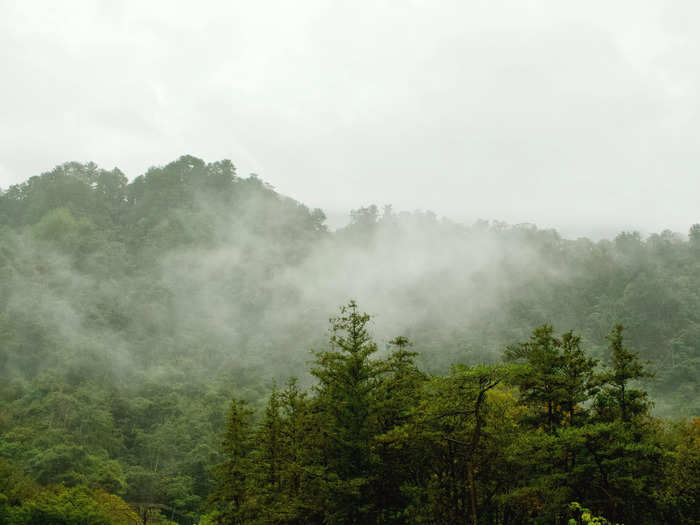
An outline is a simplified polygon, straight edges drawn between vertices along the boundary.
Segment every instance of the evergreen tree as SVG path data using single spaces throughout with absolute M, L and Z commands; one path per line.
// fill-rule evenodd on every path
M 507 348 L 505 354 L 507 360 L 520 362 L 513 369 L 511 380 L 519 389 L 522 402 L 532 410 L 532 422 L 552 434 L 562 425 L 574 421 L 579 404 L 589 398 L 589 394 L 595 385 L 594 376 L 596 360 L 586 357 L 580 346 L 580 338 L 571 332 L 567 332 L 560 338 L 555 337 L 551 326 L 545 325 L 534 330 L 530 340 Z
M 659 511 L 657 503 L 653 501 L 652 493 L 662 477 L 663 453 L 658 436 L 658 430 L 650 419 L 648 411 L 650 405 L 646 391 L 632 387 L 632 382 L 651 375 L 639 360 L 636 354 L 623 346 L 623 325 L 617 324 L 608 336 L 610 356 L 612 368 L 600 374 L 601 389 L 595 398 L 592 422 L 583 431 L 586 448 L 590 458 L 590 463 L 586 482 L 589 489 L 589 502 L 614 522 L 623 519 L 640 523 L 654 523 Z
M 639 360 L 637 353 L 631 351 L 623 346 L 623 326 L 618 323 L 607 337 L 609 342 L 612 361 L 612 368 L 601 375 L 600 379 L 604 386 L 596 398 L 596 410 L 600 419 L 608 421 L 619 420 L 628 423 L 638 416 L 645 413 L 649 407 L 648 394 L 640 389 L 635 389 L 631 383 L 652 375 Z
M 210 498 L 210 503 L 217 511 L 218 522 L 222 525 L 233 525 L 246 523 L 249 510 L 249 484 L 252 471 L 251 453 L 254 446 L 252 438 L 252 412 L 243 401 L 234 398 L 231 402 L 227 416 L 225 429 L 223 434 L 221 450 L 224 460 L 214 468 L 215 486 Z
M 329 486 L 334 495 L 328 518 L 335 523 L 363 524 L 374 509 L 367 495 L 373 479 L 375 461 L 371 447 L 373 431 L 371 417 L 376 404 L 376 391 L 382 371 L 381 364 L 371 358 L 378 350 L 368 331 L 369 315 L 358 311 L 357 303 L 353 301 L 342 308 L 339 316 L 331 320 L 331 333 L 328 350 L 317 352 L 315 363 L 310 372 L 319 380 L 316 387 L 318 405 L 323 414 L 319 423 L 325 443 L 325 457 Z
M 373 496 L 377 509 L 377 521 L 381 523 L 405 523 L 404 509 L 411 502 L 402 487 L 412 482 L 420 460 L 412 455 L 416 449 L 404 443 L 398 445 L 393 432 L 405 426 L 415 414 L 415 407 L 422 394 L 421 390 L 427 380 L 427 376 L 419 370 L 415 364 L 417 352 L 411 351 L 411 344 L 406 337 L 399 336 L 388 342 L 389 356 L 378 365 L 383 368 L 383 374 L 376 390 L 376 406 L 372 419 L 376 434 L 373 440 L 372 446 L 377 458 L 376 481 L 373 488 Z M 412 454 L 407 456 L 409 449 Z

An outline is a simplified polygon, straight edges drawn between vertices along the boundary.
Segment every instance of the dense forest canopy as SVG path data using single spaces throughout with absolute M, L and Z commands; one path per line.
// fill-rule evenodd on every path
M 643 373 L 630 377 L 635 389 L 649 392 L 649 403 L 633 413 L 645 421 L 645 439 L 656 436 L 652 449 L 697 452 L 697 429 L 647 430 L 662 423 L 648 414 L 678 420 L 700 414 L 700 225 L 691 226 L 688 235 L 666 231 L 646 237 L 625 231 L 612 240 L 564 239 L 555 231 L 483 220 L 467 227 L 427 212 L 400 212 L 371 205 L 353 210 L 348 226 L 329 231 L 323 213 L 281 195 L 256 176 L 239 177 L 230 160 L 208 163 L 187 155 L 164 167 L 155 167 L 130 182 L 118 168 L 107 172 L 94 164 L 67 163 L 0 193 L 0 523 L 30 523 L 30 514 L 80 498 L 116 523 L 158 515 L 183 523 L 194 523 L 221 490 L 214 465 L 222 465 L 221 435 L 234 418 L 262 418 L 272 385 L 298 375 L 299 381 L 275 396 L 312 396 L 303 403 L 322 403 L 326 394 L 322 364 L 307 368 L 328 344 L 327 319 L 352 297 L 377 318 L 372 328 L 378 362 L 396 360 L 396 334 L 412 342 L 411 372 L 420 370 L 420 386 L 409 382 L 427 418 L 432 411 L 431 396 L 462 379 L 474 388 L 499 370 L 505 349 L 544 325 L 571 331 L 585 348 L 591 379 L 616 366 L 608 334 L 618 323 L 625 326 L 625 345 L 636 350 Z M 572 431 L 571 439 L 590 423 L 603 435 L 607 425 L 632 425 L 616 411 L 615 377 L 608 377 L 594 395 L 587 386 L 570 405 L 571 412 L 542 423 L 517 414 L 534 408 L 522 378 L 511 369 L 487 398 L 522 430 Z M 404 510 L 419 503 L 441 513 L 440 491 L 421 494 L 404 483 L 404 492 L 385 495 Z M 431 523 L 429 514 L 378 515 L 368 507 L 364 515 L 333 514 L 338 523 L 401 519 Z M 342 479 L 365 479 L 363 473 L 376 467 L 374 453 L 367 455 L 365 464 L 337 466 Z M 386 427 L 355 427 L 389 448 Z M 566 497 L 579 494 L 580 479 L 554 508 L 541 509 L 543 516 L 560 516 Z M 593 498 L 579 503 L 610 513 L 622 512 L 616 505 Z M 361 508 L 362 486 L 334 501 Z M 249 404 L 237 412 L 228 409 L 232 394 Z M 515 362 L 531 359 L 525 347 L 510 351 Z M 638 509 L 640 521 L 656 508 L 646 500 Z M 486 475 L 483 465 L 459 482 L 468 493 L 468 476 Z M 337 414 L 334 432 L 353 427 Z M 512 505 L 504 500 L 488 520 Z M 417 438 L 434 453 L 429 435 Z M 417 432 L 408 420 L 393 424 Z M 473 432 L 474 417 L 459 432 Z M 401 499 L 412 489 L 417 500 Z M 317 469 L 318 457 L 304 464 Z M 543 476 L 548 491 L 555 482 Z M 522 396 L 501 389 L 506 384 Z

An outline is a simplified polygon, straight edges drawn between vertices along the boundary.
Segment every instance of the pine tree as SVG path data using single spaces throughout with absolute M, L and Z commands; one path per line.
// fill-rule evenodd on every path
M 401 488 L 411 481 L 419 459 L 406 454 L 416 449 L 405 442 L 398 446 L 393 432 L 407 424 L 414 415 L 416 404 L 421 395 L 421 390 L 427 379 L 426 375 L 419 370 L 415 364 L 415 357 L 417 353 L 411 350 L 411 344 L 406 337 L 398 337 L 388 342 L 389 356 L 379 364 L 384 372 L 376 390 L 376 405 L 373 416 L 373 426 L 378 434 L 373 439 L 372 447 L 378 459 L 376 469 L 377 474 L 373 489 L 377 510 L 377 520 L 382 523 L 403 523 L 403 510 L 411 502 Z
M 590 460 L 589 474 L 586 481 L 591 490 L 590 504 L 603 512 L 614 522 L 624 517 L 626 521 L 644 523 L 657 512 L 650 496 L 661 477 L 662 451 L 657 435 L 657 429 L 650 423 L 648 411 L 650 405 L 646 391 L 632 387 L 631 382 L 651 376 L 636 354 L 623 346 L 623 327 L 618 323 L 607 337 L 610 344 L 612 368 L 600 375 L 601 388 L 595 399 L 592 422 L 582 430 Z
M 571 332 L 564 333 L 561 338 L 554 337 L 552 326 L 545 325 L 534 330 L 530 340 L 507 348 L 505 356 L 508 361 L 521 361 L 513 370 L 511 381 L 519 388 L 521 401 L 532 409 L 532 420 L 534 424 L 543 428 L 550 434 L 554 434 L 558 428 L 567 423 L 573 423 L 579 404 L 589 398 L 594 386 L 596 360 L 586 357 L 580 346 L 580 338 Z
M 227 416 L 226 425 L 222 441 L 221 449 L 224 460 L 213 468 L 213 473 L 215 480 L 215 487 L 210 498 L 210 506 L 214 507 L 218 512 L 219 523 L 223 525 L 234 525 L 245 523 L 248 509 L 248 493 L 249 477 L 252 471 L 251 454 L 253 449 L 252 432 L 252 411 L 247 407 L 245 402 L 234 398 L 231 402 Z
M 315 364 L 310 372 L 319 380 L 316 389 L 319 408 L 323 415 L 320 424 L 325 443 L 325 455 L 329 487 L 333 496 L 328 518 L 335 523 L 364 523 L 374 507 L 368 497 L 375 460 L 371 448 L 372 437 L 371 416 L 376 405 L 375 393 L 382 370 L 381 364 L 371 358 L 378 350 L 367 329 L 371 317 L 365 313 L 359 313 L 356 302 L 352 301 L 342 308 L 339 316 L 331 320 L 331 333 L 328 350 L 317 352 Z
M 639 360 L 637 353 L 629 350 L 623 346 L 623 326 L 618 323 L 607 337 L 612 355 L 612 369 L 601 375 L 600 380 L 604 385 L 596 400 L 596 409 L 600 418 L 607 421 L 618 420 L 628 423 L 638 416 L 646 413 L 650 405 L 646 391 L 633 388 L 630 383 L 652 375 Z
M 284 453 L 282 441 L 283 425 L 280 410 L 280 394 L 275 385 L 270 395 L 263 420 L 255 435 L 255 452 L 251 454 L 254 483 L 253 491 L 255 504 L 253 512 L 261 523 L 276 523 L 280 509 L 280 496 L 282 489 L 282 457 Z
M 587 422 L 587 411 L 583 404 L 589 400 L 597 385 L 595 370 L 597 361 L 586 356 L 581 346 L 581 339 L 572 332 L 566 332 L 560 337 L 556 337 L 551 326 L 545 325 L 535 330 L 530 340 L 506 349 L 506 360 L 521 361 L 513 366 L 510 380 L 519 390 L 520 402 L 528 408 L 529 413 L 525 421 L 529 421 L 534 431 L 524 436 L 522 446 L 524 453 L 521 457 L 523 467 L 526 471 L 527 483 L 520 488 L 521 493 L 537 502 L 536 507 L 540 516 L 555 520 L 564 513 L 566 506 L 575 495 L 578 478 L 572 471 L 580 468 L 580 439 L 577 433 L 579 428 Z

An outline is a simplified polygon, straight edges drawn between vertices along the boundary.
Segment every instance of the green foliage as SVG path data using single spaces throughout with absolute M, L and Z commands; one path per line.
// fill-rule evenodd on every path
M 223 457 L 223 462 L 215 466 L 216 485 L 209 501 L 221 509 L 221 515 L 225 522 L 234 524 L 246 522 L 248 513 L 247 488 L 252 465 L 250 457 L 253 448 L 251 422 L 252 411 L 246 407 L 244 402 L 233 398 L 228 412 L 221 450 Z
M 373 459 L 370 445 L 372 433 L 371 418 L 375 394 L 382 369 L 380 363 L 370 360 L 377 349 L 368 332 L 369 315 L 358 313 L 356 302 L 351 302 L 341 309 L 341 315 L 331 320 L 331 334 L 328 350 L 318 352 L 311 373 L 318 379 L 317 398 L 323 416 L 319 422 L 326 450 L 326 468 L 333 500 L 337 502 L 337 508 L 331 510 L 331 520 L 350 523 L 362 522 L 363 518 L 370 510 L 363 502 L 362 494 L 368 490 L 371 481 L 368 475 Z
M 507 348 L 505 355 L 509 361 L 522 360 L 522 365 L 514 368 L 511 380 L 519 387 L 522 401 L 530 408 L 533 414 L 533 423 L 552 433 L 564 423 L 573 424 L 577 418 L 576 408 L 583 401 L 589 398 L 596 385 L 594 374 L 597 360 L 586 357 L 580 346 L 582 340 L 571 332 L 564 333 L 561 338 L 554 337 L 552 326 L 544 325 L 533 332 L 530 341 Z
M 75 525 L 88 523 L 98 525 L 133 525 L 138 523 L 138 517 L 125 501 L 117 496 L 98 489 L 90 489 L 84 486 L 68 488 L 62 485 L 38 486 L 10 464 L 0 461 L 0 524 L 7 525 Z
M 673 516 L 677 523 L 692 523 L 696 485 L 698 443 L 694 425 L 671 434 L 648 414 L 648 404 L 630 402 L 645 399 L 646 393 L 629 388 L 628 383 L 645 373 L 634 353 L 624 348 L 620 325 L 610 335 L 610 370 L 597 368 L 597 361 L 588 357 L 578 336 L 569 331 L 558 338 L 550 325 L 536 329 L 529 341 L 509 346 L 504 357 L 518 362 L 509 365 L 453 366 L 446 376 L 426 376 L 417 369 L 406 337 L 392 339 L 386 357 L 377 358 L 378 349 L 368 329 L 370 319 L 352 301 L 332 320 L 328 349 L 316 352 L 311 371 L 318 380 L 309 397 L 292 380 L 282 392 L 274 388 L 256 431 L 249 428 L 249 413 L 234 401 L 224 440 L 224 462 L 216 472 L 218 486 L 228 488 L 217 493 L 207 519 L 215 523 L 466 523 L 478 524 L 635 523 L 652 525 Z M 611 399 L 602 413 L 599 398 Z
M 647 398 L 647 393 L 641 390 L 631 388 L 630 382 L 637 381 L 643 378 L 652 376 L 639 360 L 637 354 L 623 347 L 622 325 L 617 324 L 608 338 L 612 355 L 612 369 L 601 375 L 601 380 L 606 385 L 596 398 L 596 407 L 599 417 L 608 420 L 620 419 L 624 422 L 631 422 L 641 414 L 645 413 L 649 406 Z
M 700 272 L 697 224 L 686 238 L 667 231 L 644 238 L 627 232 L 612 241 L 566 240 L 551 230 L 484 222 L 468 227 L 441 220 L 429 212 L 400 213 L 370 205 L 354 210 L 348 227 L 329 233 L 323 213 L 281 196 L 256 176 L 240 178 L 230 160 L 210 163 L 186 155 L 130 181 L 117 169 L 104 171 L 94 164 L 67 163 L 0 193 L 0 458 L 17 466 L 32 483 L 116 494 L 154 516 L 187 524 L 198 520 L 215 488 L 211 467 L 227 463 L 219 442 L 231 390 L 251 406 L 250 451 L 240 458 L 250 476 L 235 489 L 245 496 L 240 511 L 270 522 L 375 521 L 381 522 L 438 521 L 445 516 L 480 522 L 562 518 L 566 502 L 576 499 L 612 520 L 623 514 L 639 521 L 663 511 L 666 521 L 683 523 L 691 518 L 693 448 L 680 430 L 668 430 L 648 413 L 691 418 L 700 412 Z M 305 369 L 308 347 L 321 348 L 325 315 L 346 295 L 360 297 L 382 314 L 377 340 L 389 341 L 386 350 L 375 345 L 367 319 L 351 304 L 334 322 L 331 344 L 315 355 L 312 374 Z M 504 347 L 545 323 L 528 341 L 511 347 L 513 361 L 504 368 L 457 366 L 496 363 Z M 269 397 L 267 385 L 292 375 L 301 377 Z M 626 350 L 619 332 L 606 342 L 607 330 L 619 321 L 626 326 Z M 480 379 L 492 377 L 501 381 L 479 399 Z M 2 512 L 18 503 L 3 491 Z M 390 339 L 394 332 L 407 334 L 421 354 L 412 351 L 407 338 Z M 577 331 L 554 336 L 552 324 Z M 461 406 L 464 412 L 449 419 L 443 411 Z M 470 448 L 476 428 L 478 447 Z M 222 520 L 221 508 L 209 517 Z
M 85 523 L 100 525 L 123 525 L 137 523 L 137 516 L 125 502 L 117 497 L 103 492 L 93 492 L 81 487 L 66 489 L 59 487 L 44 489 L 33 498 L 25 501 L 17 509 L 11 509 L 8 521 L 8 525 L 75 525 Z
M 577 517 L 569 518 L 568 525 L 593 525 L 597 524 L 602 525 L 608 525 L 611 523 L 602 516 L 594 516 L 589 509 L 582 507 L 578 502 L 572 502 L 569 506 L 569 512 Z
M 654 496 L 659 500 L 665 521 L 669 523 L 688 524 L 694 524 L 700 522 L 700 509 L 697 504 L 700 497 L 700 419 L 695 419 L 690 421 L 673 424 L 665 434 L 667 454 L 664 469 L 665 482 L 656 488 Z

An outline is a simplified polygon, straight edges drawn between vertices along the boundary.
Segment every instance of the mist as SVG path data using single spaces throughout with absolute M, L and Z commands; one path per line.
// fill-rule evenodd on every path
M 696 524 L 700 491 L 700 266 L 700 98 L 698 2 L 652 0 L 607 2 L 440 0 L 197 2 L 74 0 L 0 0 L 0 525 L 39 523 L 126 525 L 465 523 L 500 525 L 577 523 Z
M 442 373 L 455 363 L 491 363 L 499 361 L 507 345 L 526 339 L 533 328 L 545 323 L 580 333 L 595 355 L 602 355 L 607 332 L 617 322 L 627 322 L 636 330 L 629 337 L 662 368 L 673 356 L 684 326 L 679 313 L 685 292 L 665 277 L 672 254 L 691 249 L 687 235 L 667 231 L 644 238 L 638 234 L 622 233 L 613 241 L 571 240 L 532 224 L 511 225 L 498 221 L 464 224 L 426 212 L 409 212 L 371 205 L 356 207 L 342 227 L 330 229 L 323 214 L 279 193 L 258 177 L 238 177 L 231 161 L 209 163 L 187 155 L 163 167 L 153 167 L 129 184 L 119 170 L 108 172 L 93 165 L 65 164 L 5 193 L 6 210 L 17 204 L 31 214 L 12 218 L 27 225 L 7 234 L 6 315 L 37 326 L 47 339 L 41 346 L 53 358 L 36 360 L 23 376 L 40 377 L 40 371 L 89 365 L 127 385 L 135 381 L 186 373 L 194 382 L 219 375 L 222 380 L 255 384 L 297 376 L 308 382 L 306 370 L 313 351 L 326 345 L 328 320 L 351 299 L 374 316 L 373 331 L 381 347 L 398 334 L 410 338 L 426 371 Z M 659 317 L 665 329 L 653 333 L 646 316 Z M 651 310 L 646 301 L 651 294 L 667 313 Z M 5 358 L 21 369 L 22 353 Z M 57 343 L 66 354 L 49 350 Z M 40 213 L 49 198 L 49 212 Z

